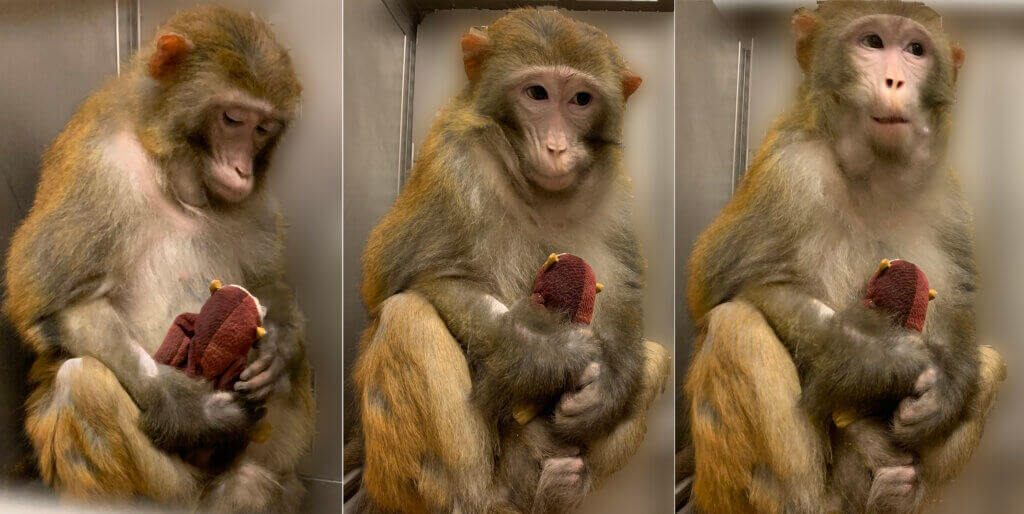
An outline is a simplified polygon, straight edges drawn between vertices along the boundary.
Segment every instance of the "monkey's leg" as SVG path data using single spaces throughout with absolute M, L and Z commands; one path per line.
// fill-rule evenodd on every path
M 690 402 L 691 426 L 696 465 L 694 496 L 701 508 L 709 512 L 758 512 L 769 513 L 819 512 L 825 509 L 825 468 L 823 450 L 827 442 L 798 406 L 800 384 L 795 367 L 787 351 L 759 311 L 746 302 L 736 301 L 716 306 L 707 316 L 704 331 L 695 348 L 685 387 Z
M 977 391 L 967 407 L 965 418 L 943 442 L 924 449 L 920 452 L 920 463 L 921 479 L 925 486 L 926 502 L 936 500 L 938 487 L 954 477 L 963 467 L 972 455 L 981 436 L 986 418 L 994 402 L 999 384 L 1006 378 L 1006 366 L 1001 356 L 990 346 L 980 346 L 979 351 L 979 360 L 980 372 L 978 378 Z
M 138 427 L 139 410 L 110 370 L 94 359 L 86 357 L 61 361 L 42 356 L 33 365 L 32 376 L 39 384 L 30 396 L 27 408 L 26 429 L 39 460 L 39 469 L 43 479 L 63 496 L 84 500 L 129 500 L 136 496 L 147 497 L 159 502 L 185 506 L 194 504 L 197 476 L 192 466 L 155 448 Z
M 364 483 L 369 498 L 385 509 L 412 513 L 433 511 L 486 512 L 494 503 L 492 446 L 494 437 L 470 401 L 471 384 L 468 366 L 462 350 L 430 303 L 416 293 L 403 293 L 391 297 L 381 304 L 378 322 L 365 333 L 353 376 L 360 399 L 362 434 L 365 446 Z
M 276 394 L 266 403 L 267 416 L 255 425 L 253 439 L 232 467 L 213 480 L 206 490 L 202 502 L 203 510 L 212 512 L 265 513 L 294 513 L 299 511 L 305 491 L 296 473 L 296 468 L 309 446 L 314 431 L 315 411 L 309 367 L 303 358 L 285 388 Z
M 586 452 L 586 462 L 597 481 L 622 467 L 630 457 L 636 453 L 646 434 L 646 412 L 657 397 L 663 390 L 666 381 L 672 369 L 671 360 L 665 349 L 659 344 L 648 341 L 644 344 L 645 357 L 644 370 L 640 392 L 634 400 L 635 409 L 632 417 L 620 423 L 609 435 L 591 443 Z

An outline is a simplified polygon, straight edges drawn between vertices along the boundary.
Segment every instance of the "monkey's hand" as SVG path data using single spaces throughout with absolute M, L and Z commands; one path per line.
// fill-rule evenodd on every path
M 207 381 L 188 377 L 185 373 L 165 365 L 158 365 L 158 374 L 138 402 L 140 409 L 140 427 L 156 446 L 170 453 L 178 453 L 199 448 L 231 448 L 243 446 L 254 423 L 264 415 L 265 408 L 245 402 L 243 398 L 236 393 L 225 391 L 215 391 Z
M 266 335 L 257 342 L 256 347 L 258 354 L 256 360 L 249 364 L 239 376 L 240 380 L 234 384 L 234 389 L 244 397 L 246 401 L 253 403 L 260 403 L 266 401 L 280 383 L 285 374 L 286 365 L 288 356 L 284 350 L 286 345 L 282 344 L 282 329 L 275 323 L 267 321 L 265 325 Z
M 893 421 L 893 431 L 897 440 L 908 446 L 917 446 L 930 439 L 943 433 L 957 417 L 962 408 L 960 397 L 953 389 L 951 379 L 938 367 L 932 364 L 920 374 L 915 382 L 913 393 L 901 400 Z
M 900 327 L 892 327 L 886 314 L 859 306 L 835 313 L 822 334 L 805 346 L 795 346 L 791 351 L 803 378 L 801 404 L 814 416 L 824 418 L 839 410 L 859 410 L 886 399 L 898 399 L 910 393 L 918 376 L 926 369 L 931 361 L 928 350 L 920 333 Z
M 467 350 L 474 372 L 474 399 L 481 408 L 498 411 L 486 413 L 497 415 L 498 422 L 511 418 L 512 408 L 522 405 L 542 405 L 578 383 L 588 364 L 595 360 L 600 351 L 599 342 L 588 326 L 564 322 L 557 314 L 534 305 L 528 298 L 512 306 L 498 321 L 493 335 L 469 343 Z

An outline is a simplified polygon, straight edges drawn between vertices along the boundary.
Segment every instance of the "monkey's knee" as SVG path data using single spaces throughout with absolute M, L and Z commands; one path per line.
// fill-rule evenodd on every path
M 93 358 L 71 358 L 59 365 L 51 380 L 40 385 L 30 400 L 26 422 L 26 430 L 38 456 L 39 470 L 44 480 L 64 495 L 76 498 L 102 500 L 127 499 L 140 494 L 163 502 L 188 498 L 195 481 L 188 467 L 179 460 L 166 456 L 154 448 L 137 427 L 138 409 L 109 369 Z
M 643 384 L 638 403 L 643 410 L 647 409 L 664 389 L 666 381 L 672 370 L 671 358 L 665 348 L 656 342 L 646 341 L 644 345 L 645 362 L 644 367 Z
M 986 416 L 992 405 L 1000 383 L 1006 379 L 1006 365 L 1000 354 L 990 346 L 979 346 L 979 374 L 978 397 L 973 408 L 977 415 Z
M 691 431 L 695 455 L 694 495 L 699 505 L 710 511 L 809 512 L 822 504 L 824 492 L 823 438 L 797 404 L 800 393 L 799 379 L 789 354 L 759 311 L 747 302 L 733 301 L 714 307 L 705 320 L 687 377 L 685 388 L 690 404 Z
M 401 293 L 383 301 L 377 322 L 364 336 L 361 354 L 354 373 L 354 381 L 360 394 L 361 422 L 365 450 L 364 479 L 368 493 L 382 508 L 412 512 L 449 508 L 459 500 L 456 488 L 472 496 L 487 488 L 491 475 L 488 431 L 470 403 L 471 382 L 467 363 L 461 348 L 431 304 L 417 293 Z

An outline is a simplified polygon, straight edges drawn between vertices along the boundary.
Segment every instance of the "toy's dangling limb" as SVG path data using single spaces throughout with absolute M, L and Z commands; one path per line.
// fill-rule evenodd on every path
M 542 270 L 545 271 L 550 268 L 553 264 L 558 262 L 558 254 L 552 252 L 548 257 L 548 258 L 544 265 L 542 266 Z
M 513 410 L 513 418 L 521 425 L 525 425 L 535 417 L 539 411 L 539 408 L 533 405 L 523 405 Z

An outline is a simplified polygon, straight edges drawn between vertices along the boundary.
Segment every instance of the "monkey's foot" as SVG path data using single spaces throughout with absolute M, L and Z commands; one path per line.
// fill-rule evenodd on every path
M 875 472 L 869 493 L 867 505 L 867 512 L 882 512 L 889 513 L 914 512 L 921 500 L 921 492 L 918 483 L 918 474 L 915 466 L 894 466 L 880 468 Z
M 590 479 L 585 464 L 580 456 L 571 456 L 567 457 L 554 457 L 545 459 L 542 463 L 542 468 L 532 512 L 536 513 L 565 512 L 578 504 L 589 491 L 590 487 Z

